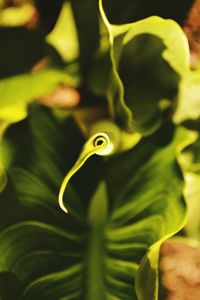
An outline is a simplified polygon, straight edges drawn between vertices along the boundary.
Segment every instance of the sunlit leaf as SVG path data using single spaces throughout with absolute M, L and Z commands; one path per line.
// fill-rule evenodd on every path
M 2 161 L 1 140 L 3 133 L 4 129 L 11 123 L 17 122 L 23 119 L 27 116 L 28 112 L 28 106 L 31 102 L 39 97 L 44 96 L 52 91 L 58 84 L 63 83 L 69 84 L 72 86 L 76 86 L 78 82 L 77 74 L 76 70 L 74 71 L 74 66 L 70 66 L 63 70 L 50 68 L 40 72 L 36 73 L 19 75 L 0 80 L 0 99 L 1 97 L 0 106 L 0 191 L 4 188 L 6 181 L 6 177 Z
M 70 3 L 68 2 L 69 3 L 64 3 L 62 9 L 60 13 L 60 15 L 54 28 L 47 37 L 47 41 L 55 47 L 61 55 L 62 57 L 65 61 L 69 61 L 77 59 L 79 55 L 79 47 L 77 33 L 75 25 L 71 7 Z
M 18 7 L 9 7 L 1 10 L 0 13 L 0 25 L 7 26 L 20 26 L 26 24 L 33 16 L 35 12 L 34 7 L 34 6 L 29 3 L 22 3 L 22 5 Z
M 1 99 L 0 106 L 0 119 L 5 121 L 9 123 L 18 121 L 26 117 L 27 113 L 27 104 L 41 96 L 42 96 L 48 93 L 58 84 L 64 82 L 75 86 L 77 79 L 66 73 L 62 70 L 56 69 L 48 69 L 37 73 L 20 75 L 1 80 L 0 83 L 0 95 Z
M 102 6 L 102 1 L 100 1 L 100 8 L 102 17 L 107 27 L 109 33 L 111 46 L 111 57 L 113 68 L 110 88 L 108 92 L 108 96 L 110 101 L 110 108 L 112 113 L 120 124 L 128 130 L 140 130 L 145 134 L 150 133 L 159 127 L 162 121 L 163 115 L 161 101 L 168 99 L 169 107 L 177 94 L 178 88 L 178 84 L 182 75 L 189 70 L 189 49 L 186 37 L 179 25 L 172 20 L 166 20 L 155 16 L 133 23 L 121 25 L 113 25 L 108 22 Z

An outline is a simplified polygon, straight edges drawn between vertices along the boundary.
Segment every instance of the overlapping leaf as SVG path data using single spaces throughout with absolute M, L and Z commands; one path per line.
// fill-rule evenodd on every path
M 56 119 L 48 110 L 35 108 L 28 119 L 11 127 L 7 132 L 4 139 L 12 151 L 12 158 L 7 166 L 9 177 L 9 184 L 1 196 L 0 203 L 0 242 L 0 272 L 11 272 L 17 276 L 19 284 L 20 295 L 19 300 L 39 299 L 43 300 L 68 299 L 110 299 L 136 299 L 134 280 L 138 273 L 138 268 L 142 258 L 150 246 L 175 232 L 182 226 L 185 214 L 185 205 L 182 199 L 182 177 L 176 162 L 177 147 L 188 139 L 188 133 L 181 130 L 176 132 L 170 127 L 151 138 L 146 138 L 133 149 L 106 162 L 100 161 L 94 156 L 72 181 L 66 190 L 65 199 L 69 209 L 69 216 L 59 210 L 57 196 L 60 184 L 65 173 L 73 164 L 83 141 L 80 133 L 71 119 L 63 120 Z M 155 279 L 156 267 L 152 267 L 152 274 L 146 269 L 139 274 L 147 276 L 147 287 Z M 138 293 L 140 299 L 154 299 L 153 292 L 142 296 Z M 158 260 L 158 254 L 153 253 L 150 262 Z M 138 290 L 142 288 L 139 280 Z M 164 136 L 161 143 L 160 136 Z M 151 290 L 155 291 L 155 285 Z
M 73 85 L 77 85 L 77 78 L 68 72 L 68 71 L 56 69 L 51 68 L 34 74 L 26 74 L 5 78 L 0 81 L 0 95 L 1 99 L 0 104 L 0 143 L 3 133 L 3 129 L 11 123 L 20 121 L 27 116 L 28 104 L 39 97 L 44 95 L 50 92 L 60 83 L 67 83 Z M 0 189 L 3 188 L 5 181 L 5 175 L 4 173 L 1 155 L 1 150 L 0 152 Z
M 56 69 L 48 69 L 37 73 L 29 74 L 25 74 L 7 78 L 0 81 L 0 95 L 1 99 L 0 106 L 0 119 L 6 123 L 10 123 L 18 121 L 26 117 L 27 113 L 27 107 L 30 102 L 52 91 L 53 88 L 60 83 L 66 83 L 76 85 L 77 79 L 66 73 L 62 70 Z
M 8 300 L 10 296 L 5 287 L 10 284 L 14 286 L 11 297 L 16 300 L 46 299 L 125 300 L 133 299 L 152 300 L 158 298 L 158 267 L 159 247 L 162 241 L 182 228 L 185 220 L 185 205 L 182 197 L 183 179 L 176 161 L 177 152 L 181 145 L 188 142 L 188 132 L 181 129 L 175 130 L 171 124 L 165 124 L 156 135 L 144 139 L 133 149 L 104 162 L 94 158 L 78 173 L 67 188 L 65 198 L 70 215 L 65 214 L 58 208 L 57 197 L 59 188 L 66 171 L 72 166 L 80 150 L 83 139 L 73 120 L 59 120 L 47 110 L 33 107 L 29 118 L 11 127 L 7 132 L 2 145 L 9 155 L 9 159 L 5 159 L 9 177 L 8 186 L 0 196 L 0 296 Z M 139 130 L 144 135 L 148 135 L 160 127 L 163 118 L 168 117 L 178 90 L 178 85 L 183 74 L 188 72 L 189 61 L 187 41 L 179 26 L 173 21 L 152 17 L 135 23 L 118 26 L 109 24 L 101 6 L 101 14 L 109 32 L 111 51 L 112 74 L 109 89 L 109 95 L 111 111 L 120 125 L 129 131 Z M 2 97 L 0 108 L 0 118 L 8 122 L 19 121 L 25 117 L 27 105 L 31 100 L 50 91 L 55 84 L 64 81 L 75 80 L 57 69 L 50 69 L 40 73 L 20 76 L 3 80 L 0 86 Z M 86 79 L 89 71 L 88 62 L 92 59 L 99 42 L 97 4 L 89 0 L 83 5 L 76 1 L 71 2 L 79 37 L 82 70 Z M 57 7 L 57 16 L 61 8 L 62 0 Z M 47 24 L 47 31 L 52 30 L 52 24 Z
M 109 32 L 111 47 L 111 57 L 113 68 L 110 88 L 108 93 L 111 111 L 121 125 L 128 130 L 140 130 L 144 134 L 148 134 L 156 130 L 162 122 L 163 113 L 168 108 L 174 105 L 172 103 L 177 94 L 179 81 L 182 75 L 189 70 L 189 53 L 187 40 L 182 30 L 177 23 L 172 20 L 167 20 L 154 16 L 134 23 L 119 25 L 113 25 L 109 23 L 103 10 L 102 1 L 100 1 L 100 6 L 101 14 Z
M 73 86 L 76 86 L 79 80 L 77 77 L 77 73 L 72 66 L 65 67 L 58 64 L 56 55 L 52 53 L 53 49 L 45 42 L 43 34 L 38 30 L 30 30 L 24 27 L 15 27 L 11 28 L 2 27 L 0 31 L 1 46 L 0 53 L 0 133 L 0 141 L 3 133 L 3 129 L 11 123 L 19 121 L 26 117 L 29 103 L 39 97 L 47 94 L 53 90 L 59 83 L 66 83 Z M 51 67 L 36 73 L 31 73 L 31 70 L 36 63 L 47 56 L 51 58 Z M 0 190 L 5 186 L 5 175 L 0 152 Z
M 78 59 L 79 55 L 79 46 L 76 27 L 75 28 L 75 23 L 71 7 L 70 2 L 68 2 L 63 4 L 62 9 L 59 16 L 57 21 L 53 29 L 47 37 L 48 42 L 54 46 L 58 51 L 62 57 L 64 61 L 72 61 Z

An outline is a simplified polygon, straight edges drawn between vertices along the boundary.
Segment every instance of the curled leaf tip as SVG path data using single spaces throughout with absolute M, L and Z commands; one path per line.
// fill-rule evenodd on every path
M 113 139 L 112 133 L 103 132 L 99 132 L 91 136 L 87 141 L 83 147 L 81 152 L 75 164 L 74 165 L 66 175 L 61 185 L 58 198 L 60 208 L 66 213 L 68 213 L 68 211 L 66 207 L 65 206 L 63 197 L 68 183 L 71 178 L 83 165 L 89 157 L 95 154 L 102 156 L 106 156 L 111 154 L 115 152 L 116 147 L 115 146 L 115 142 Z

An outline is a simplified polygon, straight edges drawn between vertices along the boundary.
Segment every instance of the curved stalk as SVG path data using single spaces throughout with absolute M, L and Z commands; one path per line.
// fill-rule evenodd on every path
M 74 165 L 67 174 L 64 179 L 61 185 L 58 198 L 59 204 L 61 209 L 66 213 L 68 213 L 66 206 L 65 206 L 63 198 L 65 190 L 69 181 L 74 174 L 81 168 L 88 158 L 95 154 L 103 156 L 106 156 L 112 154 L 115 150 L 116 141 L 113 138 L 113 134 L 108 132 L 100 132 L 91 136 L 91 138 L 87 141 L 83 147 L 81 152 L 75 164 Z

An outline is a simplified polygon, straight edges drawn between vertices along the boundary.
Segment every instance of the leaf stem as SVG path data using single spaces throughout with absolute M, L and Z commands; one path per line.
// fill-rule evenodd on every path
M 107 220 L 107 199 L 105 189 L 105 185 L 100 185 L 100 187 L 95 195 L 92 200 L 89 211 L 88 221 L 90 226 L 90 230 L 88 242 L 88 246 L 86 250 L 87 255 L 86 264 L 87 284 L 86 289 L 87 293 L 86 294 L 85 300 L 105 300 L 106 296 L 104 284 L 104 272 L 105 274 L 104 265 L 105 250 L 104 247 L 104 233 Z

